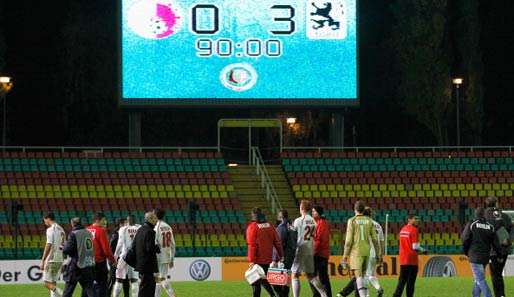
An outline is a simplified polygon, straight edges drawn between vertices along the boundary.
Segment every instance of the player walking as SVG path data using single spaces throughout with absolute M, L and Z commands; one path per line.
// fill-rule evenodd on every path
M 414 297 L 415 286 L 418 270 L 419 261 L 418 254 L 426 254 L 427 252 L 420 244 L 418 240 L 418 231 L 419 217 L 413 213 L 409 213 L 407 219 L 407 224 L 400 231 L 399 242 L 400 250 L 399 248 L 400 270 L 399 280 L 393 297 L 401 297 L 406 285 L 406 297 Z
M 174 267 L 175 246 L 175 242 L 172 229 L 168 224 L 163 221 L 165 214 L 164 210 L 156 209 L 154 212 L 158 219 L 158 221 L 155 226 L 156 238 L 156 242 L 160 249 L 160 253 L 157 257 L 159 274 L 156 280 L 157 284 L 156 285 L 155 296 L 160 297 L 161 288 L 164 288 L 165 292 L 171 297 L 177 297 L 168 279 L 169 270 Z
M 366 273 L 366 277 L 368 282 L 377 290 L 377 296 L 382 297 L 384 292 L 380 284 L 376 275 L 376 269 L 378 265 L 382 264 L 376 260 L 377 256 L 377 253 L 370 237 L 370 246 L 371 244 L 370 256 Z M 380 254 L 384 256 L 385 250 L 384 252 L 385 246 L 385 239 L 383 230 L 381 225 L 377 222 L 373 220 L 372 211 L 371 207 L 366 207 L 363 214 L 371 219 L 376 232 L 380 248 Z M 369 297 L 369 290 L 367 295 Z
M 291 270 L 292 272 L 292 281 L 293 297 L 300 297 L 300 280 L 299 278 L 302 272 L 305 272 L 306 276 L 309 281 L 322 297 L 327 297 L 327 295 L 324 287 L 321 283 L 319 279 L 315 274 L 313 241 L 316 233 L 316 223 L 312 216 L 308 214 L 312 208 L 311 203 L 307 200 L 302 200 L 300 204 L 300 212 L 301 216 L 294 221 L 293 227 L 297 232 L 298 236 L 296 253 Z
M 377 253 L 375 258 L 378 263 L 382 262 L 381 250 L 378 242 L 377 235 L 373 222 L 370 218 L 364 215 L 365 205 L 362 201 L 358 200 L 355 204 L 354 210 L 356 215 L 348 220 L 345 244 L 343 258 L 343 263 L 348 263 L 349 259 L 351 269 L 356 278 L 357 290 L 361 297 L 367 297 L 368 291 L 365 275 L 367 268 L 371 252 L 371 247 L 372 245 Z
M 113 289 L 112 297 L 118 297 L 123 289 L 123 284 L 125 279 L 129 279 L 131 283 L 132 296 L 137 296 L 139 290 L 138 273 L 123 260 L 125 256 L 131 247 L 134 237 L 141 225 L 135 223 L 135 218 L 132 214 L 127 217 L 127 225 L 120 228 L 118 241 L 114 255 L 117 259 L 118 263 L 116 271 L 116 282 Z
M 42 259 L 41 260 L 40 269 L 44 271 L 43 276 L 44 285 L 50 292 L 50 297 L 61 297 L 63 292 L 56 285 L 60 273 L 63 260 L 63 250 L 65 239 L 65 232 L 63 228 L 55 222 L 55 217 L 53 213 L 48 213 L 43 219 L 46 226 L 48 227 L 46 231 L 46 243 Z

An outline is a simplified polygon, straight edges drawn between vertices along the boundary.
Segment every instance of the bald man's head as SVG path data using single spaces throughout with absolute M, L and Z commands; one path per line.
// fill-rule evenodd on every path
M 155 225 L 157 223 L 158 219 L 154 212 L 147 212 L 145 215 L 145 221 L 151 224 L 151 225 Z

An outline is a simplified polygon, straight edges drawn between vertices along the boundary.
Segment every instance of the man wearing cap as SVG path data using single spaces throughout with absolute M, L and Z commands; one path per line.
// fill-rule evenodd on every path
M 66 283 L 62 297 L 72 297 L 77 284 L 80 283 L 83 293 L 88 297 L 97 297 L 96 292 L 93 285 L 94 279 L 95 255 L 92 234 L 83 227 L 80 218 L 76 217 L 71 220 L 72 231 L 63 249 L 63 254 L 69 256 L 69 262 L 66 267 L 63 278 Z

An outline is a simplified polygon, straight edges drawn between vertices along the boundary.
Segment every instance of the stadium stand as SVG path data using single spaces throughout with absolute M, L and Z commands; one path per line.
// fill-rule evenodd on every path
M 424 222 L 421 227 L 421 242 L 429 248 L 431 253 L 456 254 L 461 252 L 459 235 L 462 227 L 458 222 L 459 204 L 463 202 L 467 203 L 466 218 L 471 216 L 473 208 L 483 204 L 485 197 L 493 195 L 499 197 L 504 209 L 514 209 L 514 153 L 509 151 L 472 151 L 462 152 L 446 151 L 370 152 L 303 152 L 289 151 L 282 154 L 282 164 L 297 199 L 308 199 L 325 207 L 327 215 L 335 230 L 344 230 L 347 219 L 353 215 L 353 203 L 360 198 L 374 208 L 377 221 L 384 223 L 388 213 L 389 227 L 388 243 L 390 254 L 398 254 L 398 232 L 409 210 L 415 210 Z M 333 232 L 331 247 L 333 253 L 341 253 L 341 232 Z
M 103 211 L 111 223 L 121 217 L 125 217 L 130 213 L 142 220 L 144 212 L 153 208 L 162 208 L 167 210 L 166 219 L 176 231 L 177 256 L 193 256 L 193 241 L 188 209 L 190 200 L 194 200 L 199 206 L 195 239 L 197 256 L 243 255 L 247 252 L 243 235 L 246 221 L 221 155 L 210 152 L 152 152 L 138 153 L 124 152 L 86 153 L 64 152 L 7 152 L 0 157 L 0 259 L 12 259 L 14 255 L 13 225 L 9 222 L 8 212 L 12 202 L 17 201 L 23 205 L 23 211 L 19 213 L 20 237 L 18 237 L 19 257 L 29 259 L 40 258 L 44 244 L 44 227 L 42 223 L 42 217 L 45 212 L 52 211 L 56 214 L 57 221 L 69 228 L 68 222 L 71 217 L 78 216 L 90 221 L 94 212 Z
M 193 239 L 188 210 L 190 200 L 194 200 L 199 206 L 198 223 L 195 238 L 197 256 L 241 256 L 246 254 L 244 231 L 247 218 L 221 155 L 213 152 L 81 152 L 7 152 L 0 155 L 0 259 L 12 259 L 14 255 L 13 226 L 10 222 L 9 209 L 13 201 L 23 204 L 23 211 L 19 213 L 20 233 L 18 240 L 19 258 L 31 259 L 40 258 L 44 244 L 44 228 L 41 219 L 45 212 L 54 211 L 59 222 L 69 229 L 68 220 L 78 215 L 89 221 L 96 211 L 103 211 L 111 222 L 130 213 L 141 220 L 145 211 L 154 208 L 167 209 L 166 219 L 175 230 L 178 256 L 193 256 Z M 358 199 L 362 199 L 375 209 L 376 219 L 383 224 L 388 214 L 388 242 L 390 255 L 398 253 L 397 234 L 409 210 L 415 210 L 424 222 L 421 227 L 421 242 L 430 249 L 430 253 L 453 254 L 460 253 L 459 203 L 467 202 L 467 219 L 472 213 L 472 208 L 482 204 L 485 197 L 492 195 L 499 196 L 504 209 L 514 209 L 514 153 L 509 151 L 365 152 L 346 151 L 328 152 L 309 152 L 287 151 L 282 154 L 282 167 L 296 199 L 309 199 L 324 206 L 334 229 L 331 240 L 332 254 L 340 254 L 346 220 L 353 215 L 353 203 Z

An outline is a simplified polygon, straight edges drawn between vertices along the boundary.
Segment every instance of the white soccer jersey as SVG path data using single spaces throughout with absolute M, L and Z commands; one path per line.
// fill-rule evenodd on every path
M 122 227 L 118 232 L 119 236 L 118 241 L 115 252 L 115 256 L 123 258 L 125 256 L 132 245 L 133 239 L 134 239 L 138 229 L 142 226 L 138 224 L 134 224 L 136 225 L 131 225 Z
M 380 248 L 382 248 L 382 246 L 384 243 L 385 239 L 383 229 L 381 225 L 377 222 L 373 220 L 373 222 L 375 229 L 377 233 L 377 237 L 379 244 Z M 369 238 L 371 250 L 370 251 L 370 256 L 371 258 L 375 258 L 376 256 L 376 252 L 373 244 L 371 238 L 370 239 Z
M 316 233 L 316 229 L 317 225 L 314 219 L 309 215 L 305 215 L 304 217 L 300 217 L 295 220 L 293 224 L 293 229 L 297 230 L 297 248 L 299 253 L 311 255 L 314 253 L 313 246 L 314 237 Z
M 47 263 L 54 262 L 63 262 L 63 251 L 65 239 L 65 231 L 61 226 L 55 223 L 46 229 L 46 243 L 51 245 L 49 254 L 46 260 Z
M 156 233 L 156 242 L 160 249 L 160 254 L 157 255 L 157 259 L 159 263 L 168 263 L 173 262 L 175 254 L 175 242 L 172 229 L 169 225 L 161 220 L 159 220 L 156 225 L 154 229 Z

